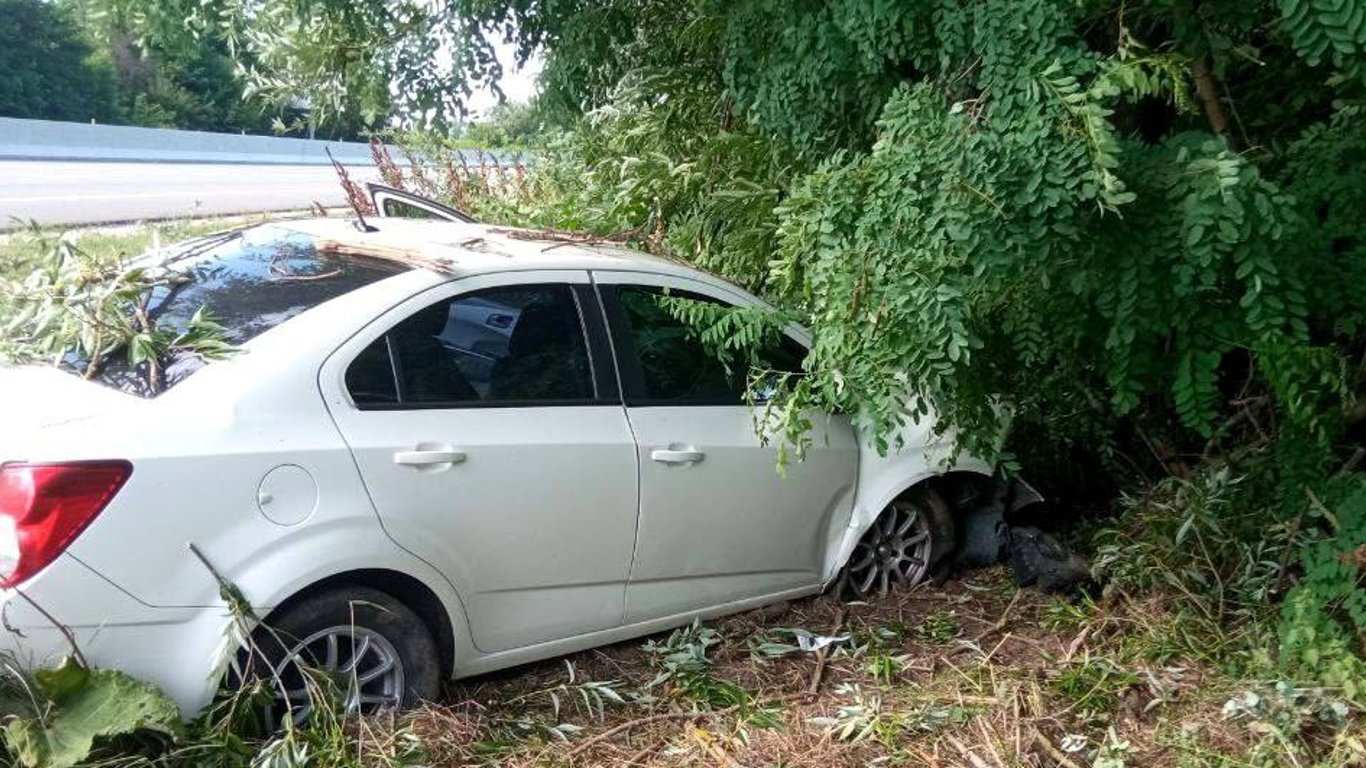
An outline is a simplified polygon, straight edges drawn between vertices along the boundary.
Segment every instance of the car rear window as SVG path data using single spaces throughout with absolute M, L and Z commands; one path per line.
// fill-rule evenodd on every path
M 162 267 L 178 277 L 173 285 L 154 289 L 147 306 L 148 315 L 157 330 L 177 335 L 186 329 L 196 312 L 203 308 L 224 328 L 223 339 L 234 346 L 243 344 L 270 329 L 322 303 L 410 268 L 399 263 L 319 252 L 313 236 L 274 224 L 189 243 Z M 121 390 L 150 397 L 179 383 L 203 366 L 203 361 L 190 353 L 174 354 L 164 364 L 162 387 L 155 393 L 144 368 L 131 366 L 124 353 L 116 353 L 101 366 L 95 380 Z M 73 356 L 65 362 L 75 370 L 84 370 L 86 362 Z

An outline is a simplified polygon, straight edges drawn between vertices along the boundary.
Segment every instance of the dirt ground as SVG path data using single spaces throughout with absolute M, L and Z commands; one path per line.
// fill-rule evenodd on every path
M 428 707 L 409 722 L 407 733 L 373 734 L 372 743 L 382 749 L 400 737 L 419 739 L 428 765 L 813 766 L 913 765 L 946 767 L 1248 765 L 1235 759 L 1266 733 L 1255 724 L 1227 716 L 1224 703 L 1243 693 L 1238 684 L 1212 671 L 1160 602 L 1112 598 L 1099 605 L 1015 589 L 1005 568 L 993 568 L 945 583 L 900 591 L 868 604 L 846 604 L 828 595 L 718 620 L 701 662 L 697 631 L 628 642 L 451 685 L 446 705 Z M 789 628 L 848 639 L 816 652 L 797 650 Z

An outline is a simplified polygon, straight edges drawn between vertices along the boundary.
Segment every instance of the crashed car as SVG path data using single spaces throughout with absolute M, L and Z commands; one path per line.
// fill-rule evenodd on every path
M 419 207 L 425 219 L 386 216 L 387 205 L 361 230 L 337 217 L 284 221 L 197 241 L 155 257 L 179 279 L 153 295 L 146 309 L 161 328 L 182 329 L 201 308 L 209 308 L 237 353 L 209 363 L 189 354 L 168 360 L 154 392 L 129 364 L 113 360 L 88 380 L 60 366 L 0 369 L 0 573 L 4 588 L 0 644 L 30 666 L 52 663 L 76 647 L 91 665 L 120 669 L 161 686 L 189 716 L 208 704 L 221 684 L 236 615 L 224 598 L 239 594 L 279 648 L 267 655 L 281 702 L 308 711 L 307 669 L 334 672 L 351 711 L 400 708 L 437 695 L 442 679 L 470 676 L 820 592 L 837 584 L 859 598 L 932 577 L 956 544 L 955 517 L 1039 500 L 1026 485 L 997 478 L 991 466 L 965 456 L 946 469 L 953 435 L 934 434 L 927 419 L 907 426 L 885 456 L 842 415 L 813 415 L 810 450 L 779 474 L 777 446 L 758 437 L 745 372 L 719 359 L 659 299 L 665 295 L 732 307 L 763 306 L 747 292 L 702 271 L 621 248 L 472 223 L 390 190 L 406 214 Z M 758 355 L 773 370 L 800 373 L 810 335 L 796 325 Z

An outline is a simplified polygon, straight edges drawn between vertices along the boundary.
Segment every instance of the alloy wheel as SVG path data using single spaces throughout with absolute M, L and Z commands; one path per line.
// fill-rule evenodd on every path
M 933 542 L 929 517 L 919 506 L 907 501 L 896 501 L 888 507 L 859 541 L 851 556 L 847 570 L 847 582 L 852 592 L 861 599 L 887 593 L 891 588 L 918 584 L 926 578 L 931 561 Z
M 268 722 L 283 724 L 287 716 L 296 726 L 304 723 L 314 711 L 315 696 L 328 694 L 319 684 L 329 680 L 345 715 L 370 714 L 385 710 L 398 710 L 403 700 L 405 677 L 402 660 L 393 643 L 377 632 L 361 626 L 334 626 L 313 633 L 292 647 L 273 671 L 278 690 L 267 712 Z

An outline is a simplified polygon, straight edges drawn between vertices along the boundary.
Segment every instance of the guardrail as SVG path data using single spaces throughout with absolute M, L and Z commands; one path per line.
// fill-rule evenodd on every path
M 102 125 L 0 117 L 0 159 L 126 162 L 272 164 L 308 165 L 328 163 L 327 148 L 340 161 L 347 164 L 368 163 L 371 157 L 368 143 L 344 142 L 123 126 Z M 394 151 L 395 159 L 402 156 Z

